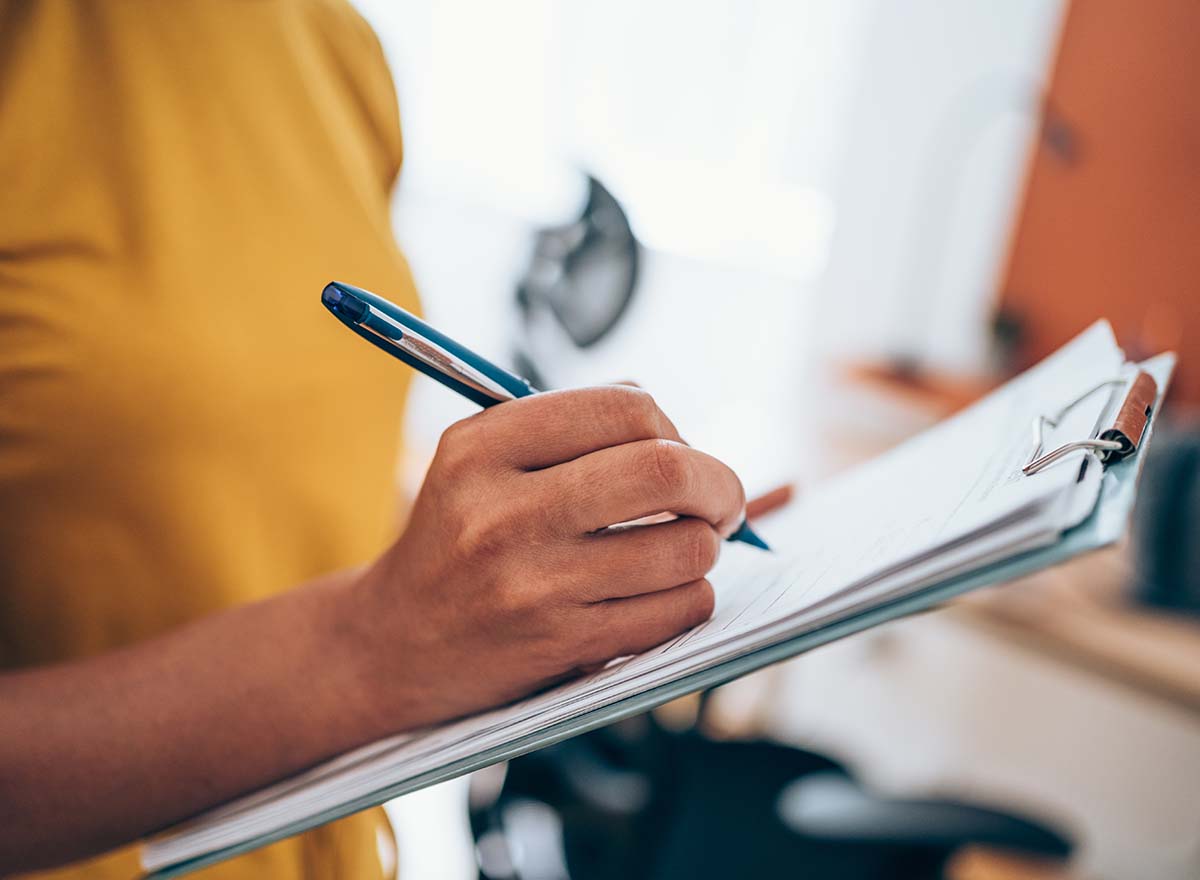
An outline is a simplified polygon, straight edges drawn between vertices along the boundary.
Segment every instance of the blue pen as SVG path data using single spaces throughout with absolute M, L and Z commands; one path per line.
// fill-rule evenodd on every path
M 322 304 L 344 324 L 364 339 L 463 396 L 484 407 L 537 393 L 528 381 L 503 369 L 442 334 L 418 318 L 392 303 L 365 290 L 338 282 L 331 282 L 322 291 Z M 754 533 L 744 520 L 730 538 L 766 550 L 769 546 Z

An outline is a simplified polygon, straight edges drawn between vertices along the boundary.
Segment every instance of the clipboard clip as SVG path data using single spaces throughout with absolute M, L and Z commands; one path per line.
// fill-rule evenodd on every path
M 1026 475 L 1032 475 L 1073 452 L 1083 450 L 1094 452 L 1104 464 L 1117 461 L 1135 452 L 1147 425 L 1157 398 L 1157 381 L 1148 373 L 1140 370 L 1129 386 L 1129 390 L 1110 427 L 1100 431 L 1095 437 L 1066 443 L 1043 455 L 1045 427 L 1056 428 L 1069 412 L 1093 394 L 1105 387 L 1125 384 L 1126 379 L 1112 379 L 1099 383 L 1067 404 L 1052 416 L 1040 415 L 1034 420 L 1033 428 L 1035 447 L 1030 459 L 1021 471 Z

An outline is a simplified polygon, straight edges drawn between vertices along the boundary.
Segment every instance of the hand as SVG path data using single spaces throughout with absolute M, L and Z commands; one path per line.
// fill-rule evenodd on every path
M 375 694 L 393 730 L 431 723 L 506 702 L 617 656 L 643 651 L 708 619 L 714 596 L 705 575 L 717 561 L 721 540 L 737 528 L 746 505 L 740 480 L 721 462 L 684 444 L 672 423 L 645 392 L 620 385 L 541 394 L 503 404 L 456 423 L 445 432 L 402 537 L 354 586 L 356 613 Z M 660 524 L 619 529 L 605 528 L 665 510 L 680 517 Z

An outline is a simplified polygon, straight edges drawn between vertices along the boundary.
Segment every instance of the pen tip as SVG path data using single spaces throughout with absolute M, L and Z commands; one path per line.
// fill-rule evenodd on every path
M 729 540 L 736 540 L 750 545 L 760 549 L 770 551 L 770 546 L 758 536 L 751 528 L 748 521 L 743 521 L 740 527 L 730 536 Z

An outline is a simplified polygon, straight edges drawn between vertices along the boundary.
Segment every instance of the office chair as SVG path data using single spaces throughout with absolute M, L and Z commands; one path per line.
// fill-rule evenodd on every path
M 702 880 L 733 877 L 803 877 L 807 880 L 939 880 L 954 853 L 966 844 L 986 844 L 1021 855 L 1066 858 L 1072 843 L 1060 832 L 1017 816 L 950 801 L 879 799 L 864 791 L 846 770 L 824 756 L 769 742 L 717 742 L 694 731 L 677 733 L 665 730 L 648 714 L 515 760 L 500 783 L 472 784 L 471 818 L 483 880 L 596 880 L 620 876 L 626 880 Z

